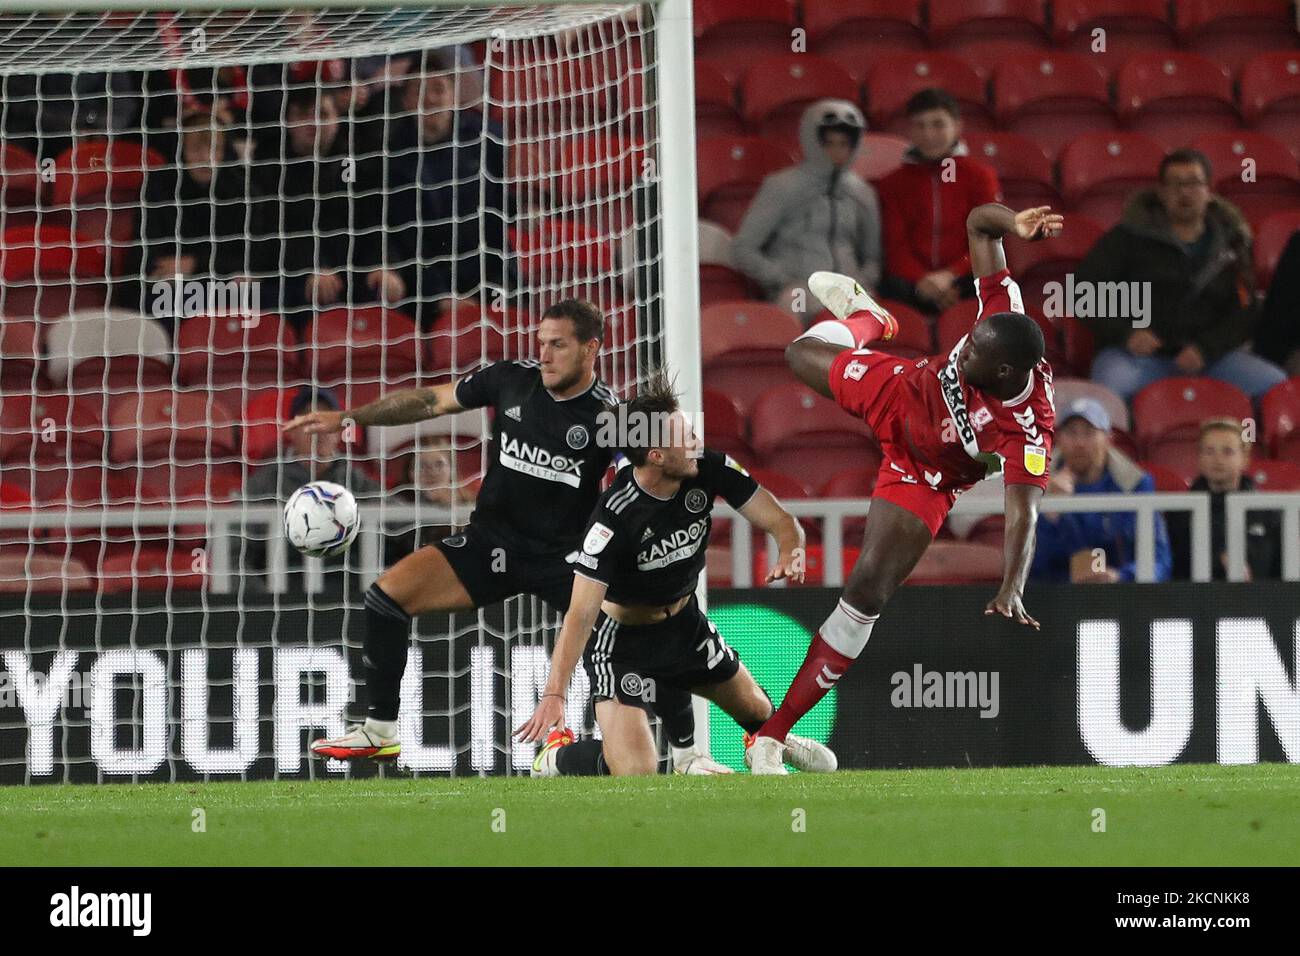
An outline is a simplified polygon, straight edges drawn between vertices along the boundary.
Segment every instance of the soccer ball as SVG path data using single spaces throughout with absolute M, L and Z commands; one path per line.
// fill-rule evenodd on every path
M 354 541 L 360 528 L 360 517 L 355 499 L 349 490 L 338 484 L 326 481 L 314 481 L 297 489 L 286 504 L 284 514 L 285 534 L 289 541 L 299 552 L 312 557 L 332 557 L 344 553 Z

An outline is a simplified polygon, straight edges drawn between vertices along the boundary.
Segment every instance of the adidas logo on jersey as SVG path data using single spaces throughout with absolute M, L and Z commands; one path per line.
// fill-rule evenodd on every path
M 643 542 L 653 537 L 654 534 L 653 529 L 647 526 L 642 535 L 640 540 Z
M 521 413 L 520 406 L 516 405 L 509 408 L 505 411 L 506 416 L 518 422 L 521 421 Z

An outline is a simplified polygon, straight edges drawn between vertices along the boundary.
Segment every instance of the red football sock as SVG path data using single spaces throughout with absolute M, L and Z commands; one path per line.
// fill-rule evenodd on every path
M 884 318 L 868 310 L 862 310 L 852 314 L 842 321 L 852 334 L 858 348 L 882 338 L 887 340 L 892 338 L 897 329 L 897 322 L 886 313 Z
M 779 709 L 756 733 L 760 736 L 768 736 L 783 741 L 795 723 L 817 703 L 835 684 L 853 662 L 853 658 L 848 657 L 836 651 L 825 642 L 819 633 L 814 638 L 803 663 L 789 688 Z

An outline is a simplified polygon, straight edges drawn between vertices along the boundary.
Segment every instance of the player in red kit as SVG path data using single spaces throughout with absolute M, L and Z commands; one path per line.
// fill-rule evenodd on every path
M 984 611 L 1038 629 L 1022 602 L 1023 588 L 1031 564 L 1038 502 L 1047 484 L 1054 418 L 1051 368 L 1043 358 L 1045 345 L 1038 323 L 1025 314 L 1019 289 L 1006 268 L 1001 238 L 1009 234 L 1031 242 L 1060 233 L 1063 218 L 1043 206 L 1018 212 L 994 203 L 973 208 L 966 223 L 980 306 L 975 326 L 947 355 L 905 360 L 868 347 L 895 334 L 897 322 L 849 277 L 824 271 L 811 275 L 808 287 L 837 318 L 815 324 L 787 348 L 787 359 L 797 378 L 871 425 L 883 453 L 861 551 L 837 607 L 821 627 L 779 710 L 758 730 L 745 754 L 753 774 L 785 774 L 783 741 L 793 725 L 825 695 L 861 653 L 889 597 L 914 568 L 942 524 L 958 494 L 985 478 L 1001 473 L 1005 482 L 1005 560 L 1002 586 Z

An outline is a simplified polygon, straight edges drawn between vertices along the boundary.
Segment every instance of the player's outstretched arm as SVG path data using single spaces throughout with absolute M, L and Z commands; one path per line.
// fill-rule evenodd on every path
M 446 383 L 431 387 L 407 389 L 387 395 L 358 409 L 346 411 L 315 411 L 296 417 L 284 426 L 284 431 L 288 433 L 301 428 L 307 434 L 331 433 L 341 431 L 348 420 L 364 427 L 406 424 L 414 423 L 461 411 L 462 407 L 455 398 L 455 383 Z
M 1040 624 L 1026 612 L 1022 600 L 1024 587 L 1034 554 L 1034 535 L 1038 513 L 1038 505 L 1043 493 L 1037 486 L 1025 484 L 1006 484 L 1005 489 L 1005 515 L 1004 576 L 1002 585 L 994 599 L 986 606 L 985 615 L 998 614 L 1039 630 Z
M 745 505 L 739 509 L 741 515 L 751 524 L 777 539 L 779 553 L 776 565 L 770 570 L 763 583 L 787 578 L 801 584 L 806 570 L 805 537 L 803 529 L 792 514 L 786 511 L 767 489 L 760 487 Z
M 1063 226 L 1063 216 L 1052 212 L 1048 206 L 1030 208 L 1017 212 L 1000 203 L 987 203 L 974 208 L 968 215 L 967 229 L 972 271 L 976 279 L 999 272 L 1007 266 L 1001 239 L 1009 233 L 1029 242 L 1058 235 Z
M 569 681 L 589 640 L 608 585 L 575 573 L 570 603 L 554 648 L 548 679 L 535 711 L 525 723 L 515 730 L 514 735 L 525 743 L 543 740 L 550 730 L 564 723 L 564 709 Z

